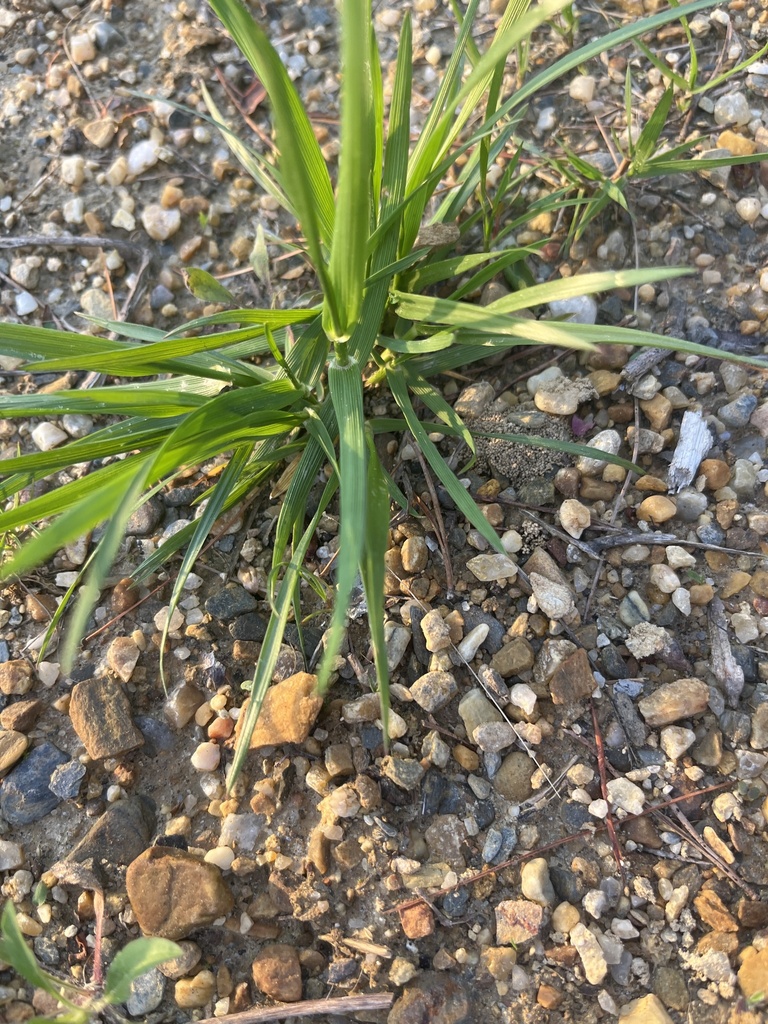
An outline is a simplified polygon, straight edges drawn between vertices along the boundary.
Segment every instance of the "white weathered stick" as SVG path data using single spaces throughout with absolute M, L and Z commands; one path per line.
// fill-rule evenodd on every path
M 712 438 L 701 412 L 688 410 L 684 414 L 681 424 L 680 433 L 668 474 L 669 490 L 674 493 L 691 483 L 702 460 L 712 446 Z

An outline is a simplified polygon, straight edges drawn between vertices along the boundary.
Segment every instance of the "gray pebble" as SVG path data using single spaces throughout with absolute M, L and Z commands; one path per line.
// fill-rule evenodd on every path
M 131 983 L 131 990 L 130 995 L 125 1005 L 129 1015 L 133 1017 L 141 1017 L 157 1009 L 163 998 L 165 986 L 165 980 L 162 974 L 155 968 L 139 976 Z
M 624 624 L 630 628 L 643 622 L 648 622 L 651 618 L 651 614 L 646 603 L 636 590 L 631 590 L 622 601 L 619 607 L 619 617 Z
M 150 535 L 159 524 L 165 511 L 162 504 L 158 498 L 152 497 L 131 515 L 125 528 L 126 536 L 137 536 L 141 537 Z
M 48 785 L 51 791 L 62 800 L 71 799 L 78 795 L 81 783 L 86 773 L 86 766 L 78 761 L 72 760 L 58 766 L 53 772 Z
M 706 510 L 707 506 L 708 500 L 706 495 L 690 487 L 680 491 L 676 497 L 677 512 L 676 517 L 684 522 L 695 522 L 702 513 Z
M 239 584 L 230 583 L 217 593 L 208 598 L 205 604 L 205 610 L 215 618 L 221 621 L 227 621 L 238 616 L 255 609 L 258 603 L 254 597 Z
M 173 302 L 174 296 L 172 291 L 161 284 L 154 287 L 150 296 L 150 307 L 154 310 L 158 310 L 169 303 Z
M 710 523 L 696 528 L 696 535 L 699 541 L 706 544 L 722 546 L 725 539 L 725 532 L 717 523 Z
M 103 52 L 107 52 L 120 47 L 126 45 L 126 41 L 122 34 L 108 22 L 102 20 L 94 24 L 92 29 L 94 42 L 97 48 Z
M 726 425 L 730 427 L 745 427 L 757 405 L 757 397 L 750 393 L 744 393 L 731 402 L 721 407 L 717 414 L 719 419 Z

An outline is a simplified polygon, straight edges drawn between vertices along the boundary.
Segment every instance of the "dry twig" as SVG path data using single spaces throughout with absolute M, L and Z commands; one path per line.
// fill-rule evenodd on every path
M 197 1024 L 260 1024 L 271 1021 L 281 1022 L 287 1017 L 293 1018 L 326 1015 L 347 1016 L 365 1011 L 390 1009 L 394 998 L 392 993 L 381 993 L 356 996 L 311 1000 L 268 1007 L 255 1007 L 251 1009 L 222 1017 L 203 1018 Z

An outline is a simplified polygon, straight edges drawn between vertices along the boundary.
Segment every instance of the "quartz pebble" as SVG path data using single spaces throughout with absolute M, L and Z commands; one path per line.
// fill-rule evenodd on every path
M 48 451 L 54 448 L 68 440 L 68 435 L 55 424 L 46 421 L 37 425 L 31 432 L 32 439 L 40 451 Z
M 584 103 L 590 103 L 594 97 L 596 85 L 596 81 L 594 77 L 589 75 L 577 75 L 571 81 L 568 88 L 569 96 L 574 99 Z
M 661 746 L 667 756 L 672 760 L 676 760 L 680 757 L 692 746 L 696 739 L 696 735 L 694 731 L 690 729 L 678 726 L 668 726 L 661 730 L 660 739 Z
M 518 566 L 507 555 L 497 554 L 482 554 L 468 560 L 467 567 L 478 580 L 484 582 L 491 582 L 516 576 Z
M 526 898 L 545 907 L 554 906 L 556 899 L 555 892 L 550 877 L 548 865 L 545 858 L 535 858 L 526 862 L 521 869 L 521 891 Z
M 181 225 L 181 214 L 177 208 L 166 209 L 158 204 L 150 204 L 142 211 L 141 222 L 149 237 L 156 241 L 164 241 L 173 236 L 179 229 Z
M 221 757 L 221 749 L 216 743 L 210 742 L 204 742 L 199 744 L 190 759 L 193 768 L 198 771 L 203 772 L 209 772 L 214 771 L 218 768 Z
M 555 621 L 566 618 L 574 612 L 575 607 L 572 593 L 568 588 L 533 571 L 530 575 L 530 581 L 534 596 L 542 612 Z
M 583 923 L 577 923 L 570 932 L 570 943 L 577 951 L 580 957 L 587 982 L 593 985 L 599 985 L 603 980 L 608 972 L 608 967 L 602 947 L 593 933 Z
M 560 521 L 563 528 L 572 538 L 579 539 L 584 531 L 591 525 L 591 514 L 589 509 L 579 501 L 575 499 L 566 499 L 562 504 L 559 511 Z
M 621 446 L 621 437 L 616 430 L 608 429 L 599 432 L 586 442 L 590 447 L 612 455 L 618 454 Z M 595 476 L 604 469 L 607 464 L 606 460 L 595 457 L 579 456 L 575 463 L 576 467 L 583 476 Z
M 648 726 L 653 727 L 669 725 L 681 719 L 694 717 L 706 710 L 709 699 L 709 687 L 699 678 L 684 678 L 658 687 L 650 696 L 641 699 L 638 703 L 638 708 Z

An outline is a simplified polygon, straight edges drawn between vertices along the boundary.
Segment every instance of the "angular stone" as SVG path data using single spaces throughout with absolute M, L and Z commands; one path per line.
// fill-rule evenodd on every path
M 470 559 L 466 563 L 467 567 L 480 582 L 490 582 L 505 578 L 510 578 L 517 575 L 517 564 L 509 556 L 500 554 L 481 554 Z
M 202 970 L 193 977 L 181 978 L 176 984 L 174 990 L 174 998 L 177 1005 L 184 1009 L 196 1009 L 204 1007 L 213 999 L 216 989 L 216 978 L 211 970 Z
M 39 820 L 52 811 L 60 802 L 59 797 L 51 791 L 48 784 L 52 774 L 56 767 L 68 760 L 67 755 L 48 742 L 44 742 L 30 751 L 23 760 L 14 767 L 4 780 L 0 792 L 0 813 L 11 826 L 23 826 Z
M 487 722 L 500 722 L 504 721 L 503 715 L 487 698 L 479 688 L 474 688 L 466 693 L 462 698 L 457 708 L 466 730 L 469 739 L 472 743 L 476 727 Z
M 451 974 L 444 971 L 425 971 L 410 984 L 393 1006 L 387 1018 L 387 1024 L 470 1024 L 470 1000 L 460 981 Z
M 0 692 L 6 695 L 22 695 L 27 693 L 32 687 L 34 680 L 34 675 L 32 667 L 28 662 L 19 659 L 0 663 Z
M 297 951 L 293 946 L 283 943 L 275 943 L 267 946 L 258 953 L 252 964 L 252 973 L 255 984 L 260 991 L 271 998 L 284 1002 L 298 1002 L 302 996 L 302 984 L 300 963 Z
M 701 713 L 708 707 L 709 687 L 699 678 L 685 678 L 660 686 L 649 696 L 638 701 L 638 707 L 647 725 L 653 728 L 672 724 L 679 720 L 689 718 Z
M 126 636 L 117 638 L 111 643 L 107 653 L 107 666 L 124 682 L 129 682 L 140 656 L 141 652 L 132 638 Z
M 543 908 L 538 904 L 528 900 L 506 900 L 499 903 L 496 908 L 496 942 L 500 945 L 523 945 L 535 939 L 538 935 L 543 923 Z
M 4 729 L 12 731 L 28 732 L 35 724 L 44 707 L 43 703 L 38 700 L 23 700 L 11 704 L 0 712 L 0 725 Z
M 737 932 L 739 926 L 718 895 L 712 890 L 702 890 L 694 901 L 694 906 L 701 920 L 715 932 Z
M 491 659 L 491 668 L 497 672 L 505 679 L 518 675 L 522 672 L 530 670 L 534 663 L 534 651 L 529 641 L 522 637 L 516 637 L 502 647 Z
M 673 1020 L 667 1012 L 658 996 L 654 994 L 649 994 L 632 1001 L 621 1007 L 619 1018 L 619 1024 L 674 1024 Z
M 399 913 L 400 923 L 406 938 L 412 941 L 423 939 L 434 933 L 435 929 L 434 913 L 426 904 L 420 902 L 414 906 L 402 909 Z
M 16 731 L 4 730 L 0 732 L 0 776 L 4 775 L 16 764 L 26 751 L 29 744 L 28 738 L 22 733 Z
M 646 798 L 644 791 L 638 786 L 627 779 L 621 777 L 607 781 L 608 800 L 616 807 L 622 809 L 630 814 L 638 814 L 642 813 Z
M 557 666 L 549 681 L 550 691 L 553 703 L 558 704 L 573 704 L 588 696 L 594 691 L 596 684 L 587 653 L 583 648 L 579 648 L 572 654 Z
M 541 611 L 550 618 L 557 621 L 567 617 L 576 609 L 570 589 L 557 583 L 537 573 L 532 573 L 529 578 L 534 595 Z
M 250 743 L 251 751 L 262 747 L 304 743 L 322 707 L 323 699 L 315 693 L 316 675 L 300 672 L 268 689 Z M 235 733 L 239 738 L 248 702 L 246 701 L 237 722 Z
M 144 744 L 143 737 L 132 721 L 130 703 L 121 685 L 114 681 L 102 679 L 89 679 L 75 685 L 72 692 L 70 706 L 70 717 L 74 728 L 90 757 L 95 760 L 119 756 Z
M 608 965 L 602 948 L 595 935 L 582 923 L 577 923 L 570 933 L 570 943 L 578 952 L 582 962 L 587 982 L 596 986 L 602 982 L 608 971 Z
M 144 933 L 174 940 L 184 938 L 194 929 L 212 924 L 216 920 L 227 915 L 234 907 L 234 900 L 217 867 L 199 859 L 186 851 L 170 847 L 154 846 L 146 850 L 129 865 L 126 875 L 127 894 L 140 927 Z
M 66 860 L 81 863 L 92 859 L 96 865 L 126 865 L 137 859 L 148 847 L 155 828 L 155 814 L 147 798 L 133 796 L 111 804 L 74 848 L 66 856 Z
M 410 688 L 410 692 L 417 704 L 430 713 L 439 709 L 449 702 L 458 691 L 456 682 L 451 672 L 433 671 L 421 676 Z
M 534 858 L 524 863 L 521 869 L 521 891 L 526 898 L 543 906 L 554 906 L 557 898 L 550 878 L 548 864 L 545 858 Z

